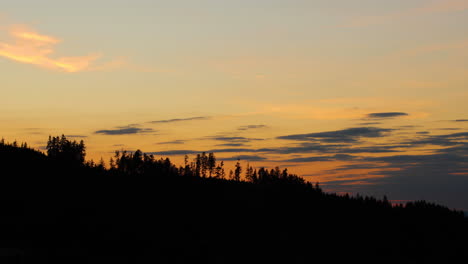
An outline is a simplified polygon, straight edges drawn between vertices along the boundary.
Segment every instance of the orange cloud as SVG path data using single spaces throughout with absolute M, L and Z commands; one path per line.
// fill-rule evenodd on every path
M 54 58 L 50 56 L 54 51 L 55 46 L 62 41 L 51 36 L 40 34 L 25 26 L 13 26 L 8 29 L 8 33 L 11 38 L 11 42 L 0 42 L 0 56 L 22 63 L 31 64 L 41 67 L 66 72 L 76 72 L 90 70 L 93 62 L 101 56 L 98 54 L 91 54 L 86 56 L 64 57 Z
M 38 44 L 43 43 L 55 44 L 61 41 L 59 40 L 49 36 L 41 35 L 37 33 L 33 32 L 28 32 L 28 30 L 26 29 L 17 28 L 15 29 L 10 30 L 10 34 L 16 37 L 16 38 L 31 41 L 37 42 Z
M 412 50 L 409 50 L 403 53 L 401 53 L 401 55 L 406 56 L 416 56 L 421 54 L 425 54 L 433 52 L 443 51 L 450 50 L 463 50 L 467 48 L 468 48 L 468 40 L 463 40 L 463 41 L 441 44 L 437 44 L 422 46 Z M 389 56 L 395 57 L 396 53 Z
M 423 14 L 430 13 L 451 12 L 458 11 L 462 11 L 468 9 L 468 0 L 440 0 L 432 3 L 426 6 L 416 9 L 415 10 L 415 11 Z
M 333 107 L 323 106 L 315 106 L 307 104 L 271 104 L 259 102 L 246 101 L 239 103 L 250 108 L 253 108 L 253 111 L 235 115 L 236 116 L 244 116 L 264 114 L 276 115 L 294 119 L 305 119 L 326 120 L 351 119 L 362 118 L 369 110 L 354 108 Z
M 404 117 L 404 119 L 416 119 L 427 118 L 430 114 L 420 110 L 421 107 L 426 108 L 432 106 L 433 102 L 422 100 L 406 100 L 395 98 L 367 97 L 360 98 L 338 98 L 314 100 L 305 101 L 298 103 L 267 103 L 255 101 L 249 101 L 235 102 L 254 110 L 240 115 L 249 115 L 268 114 L 293 119 L 333 120 L 348 119 L 361 119 L 366 117 L 369 113 L 376 112 L 397 112 L 402 111 L 411 113 L 409 116 Z

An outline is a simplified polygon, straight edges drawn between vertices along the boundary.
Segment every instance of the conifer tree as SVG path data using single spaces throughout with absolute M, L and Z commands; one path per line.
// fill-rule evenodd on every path
M 236 181 L 240 181 L 240 177 L 242 170 L 241 164 L 240 163 L 240 159 L 238 159 L 236 165 L 235 164 L 234 179 Z

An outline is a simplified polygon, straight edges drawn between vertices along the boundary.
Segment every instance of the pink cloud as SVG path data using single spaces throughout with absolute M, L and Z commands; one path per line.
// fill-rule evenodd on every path
M 55 37 L 39 33 L 29 27 L 22 25 L 9 26 L 5 29 L 10 38 L 9 41 L 0 41 L 0 56 L 4 57 L 17 62 L 28 64 L 36 65 L 36 66 L 53 70 L 74 73 L 72 72 L 89 71 L 97 68 L 102 69 L 104 66 L 97 67 L 92 65 L 101 55 L 97 53 L 88 54 L 84 56 L 54 57 L 53 54 L 57 45 L 63 41 Z M 115 63 L 111 65 L 114 67 Z

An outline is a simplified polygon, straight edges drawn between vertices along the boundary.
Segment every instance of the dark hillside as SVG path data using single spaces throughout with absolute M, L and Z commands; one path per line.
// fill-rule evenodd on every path
M 391 206 L 388 201 L 367 197 L 352 197 L 323 193 L 319 187 L 302 181 L 297 176 L 275 171 L 261 170 L 247 173 L 249 181 L 227 180 L 213 175 L 209 165 L 204 173 L 204 162 L 191 164 L 178 168 L 167 159 L 156 159 L 138 152 L 118 154 L 110 170 L 93 163 L 83 163 L 84 150 L 76 152 L 56 148 L 55 156 L 50 155 L 54 145 L 49 145 L 49 155 L 21 146 L 0 143 L 1 188 L 0 197 L 0 256 L 4 263 L 263 263 L 315 263 L 321 261 L 328 263 L 348 262 L 367 263 L 453 263 L 467 257 L 467 222 L 462 213 L 421 201 L 402 206 Z M 72 149 L 80 148 L 79 144 L 72 145 Z M 62 146 L 66 139 L 55 146 Z M 199 161 L 204 159 L 201 153 Z

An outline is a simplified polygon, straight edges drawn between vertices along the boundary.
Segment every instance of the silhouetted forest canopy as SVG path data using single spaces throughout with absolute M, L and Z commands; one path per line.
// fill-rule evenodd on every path
M 354 261 L 361 263 L 450 263 L 467 257 L 468 223 L 462 212 L 424 201 L 416 201 L 403 204 L 391 204 L 387 198 L 379 199 L 369 196 L 327 193 L 320 188 L 319 183 L 312 183 L 280 167 L 256 169 L 248 164 L 244 168 L 238 160 L 233 168 L 225 168 L 224 162 L 217 159 L 214 153 L 201 153 L 191 158 L 185 155 L 184 164 L 177 166 L 168 158 L 161 158 L 141 152 L 116 151 L 109 162 L 86 160 L 86 143 L 67 139 L 63 136 L 49 137 L 45 153 L 31 148 L 25 143 L 0 141 L 1 191 L 0 232 L 0 257 L 13 263 L 159 263 L 302 263 Z

